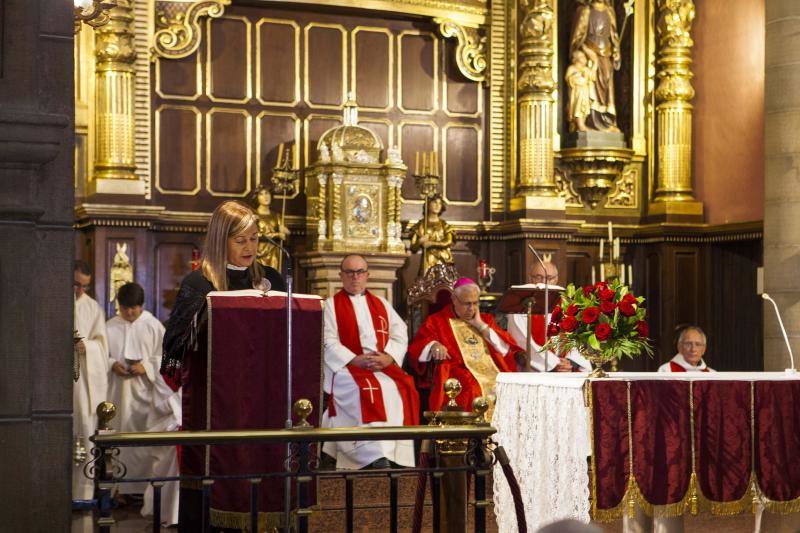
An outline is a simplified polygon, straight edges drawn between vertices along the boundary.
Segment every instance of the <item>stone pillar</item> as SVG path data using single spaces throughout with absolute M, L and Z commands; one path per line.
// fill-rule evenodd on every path
M 60 0 L 12 0 L 3 2 L 0 19 L 3 37 L 0 41 L 0 335 L 0 440 L 2 447 L 0 465 L 0 513 L 3 531 L 70 531 L 72 401 L 72 380 L 71 376 L 73 316 L 72 272 L 73 246 L 73 154 L 74 150 L 73 3 Z
M 117 6 L 109 12 L 110 19 L 107 24 L 95 30 L 95 53 L 96 57 L 95 80 L 95 150 L 94 172 L 89 185 L 90 194 L 122 194 L 145 195 L 145 184 L 135 175 L 134 130 L 134 64 L 136 57 L 134 40 L 132 7 L 130 0 L 117 0 Z
M 796 127 L 800 120 L 800 49 L 796 35 L 800 34 L 800 3 L 795 0 L 766 0 L 765 98 L 765 191 L 763 253 L 764 273 L 764 290 L 774 298 L 780 308 L 795 357 L 800 358 L 800 279 L 797 275 L 800 270 L 800 218 L 797 207 L 800 203 L 800 190 L 797 186 L 797 176 L 800 163 L 800 130 Z M 789 356 L 771 304 L 767 302 L 764 307 L 764 370 L 782 370 L 788 367 Z
M 691 28 L 695 15 L 695 8 L 692 1 L 680 0 L 658 0 L 656 29 L 658 42 L 656 103 L 657 174 L 654 195 L 649 207 L 649 214 L 666 220 L 703 221 L 703 204 L 695 200 L 692 185 L 691 167 L 692 155 L 692 102 L 695 92 L 691 84 L 691 48 L 693 44 L 691 37 Z
M 555 85 L 552 69 L 552 60 L 554 52 L 553 0 L 519 0 L 519 66 L 517 87 L 519 164 L 517 189 L 510 203 L 510 209 L 523 215 L 530 211 L 544 211 L 565 213 L 565 199 L 559 196 L 554 174 L 553 125 L 553 92 Z

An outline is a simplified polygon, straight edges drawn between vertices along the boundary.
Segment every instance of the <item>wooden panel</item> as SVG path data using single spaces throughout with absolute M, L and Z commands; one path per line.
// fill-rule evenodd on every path
M 246 18 L 226 16 L 220 19 L 207 19 L 207 46 L 207 94 L 212 101 L 243 103 L 250 99 L 252 94 L 250 69 L 252 52 L 250 30 L 250 23 Z
M 337 108 L 343 104 L 346 91 L 346 30 L 338 24 L 328 24 L 310 23 L 305 29 L 304 91 L 306 103 L 313 108 Z
M 264 111 L 257 119 L 257 141 L 258 145 L 257 158 L 256 178 L 259 183 L 268 185 L 272 170 L 277 165 L 278 149 L 282 142 L 288 150 L 295 143 L 300 144 L 300 121 L 293 113 L 276 113 Z
M 443 80 L 443 109 L 447 115 L 452 116 L 477 117 L 482 108 L 482 87 L 480 83 L 468 80 L 462 75 L 456 63 L 456 42 L 451 39 L 444 42 L 445 49 L 444 60 L 445 66 Z
M 181 280 L 191 272 L 192 251 L 194 247 L 194 243 L 160 243 L 155 248 L 155 271 L 154 294 L 155 308 L 154 313 L 160 321 L 165 321 L 174 306 Z
M 398 37 L 399 85 L 398 97 L 400 109 L 405 112 L 412 112 L 429 114 L 438 109 L 438 40 L 431 33 L 414 31 L 403 31 Z
M 386 119 L 382 119 L 360 118 L 359 125 L 360 125 L 369 129 L 376 133 L 383 143 L 384 149 L 384 157 L 386 153 L 385 150 L 393 146 L 394 142 L 394 134 L 391 122 Z
M 406 121 L 398 124 L 398 140 L 402 158 L 406 162 L 409 169 L 402 187 L 402 195 L 405 200 L 419 201 L 419 194 L 414 184 L 413 176 L 416 152 L 427 152 L 438 150 L 438 130 L 433 122 L 410 122 Z
M 559 285 L 566 286 L 566 284 L 571 283 L 581 286 L 587 285 L 591 283 L 591 272 L 593 263 L 593 259 L 590 253 L 586 252 L 568 252 L 567 257 L 567 267 L 565 272 L 559 275 Z
M 304 129 L 305 133 L 304 140 L 305 145 L 304 149 L 305 159 L 305 166 L 318 159 L 317 143 L 324 132 L 333 127 L 341 125 L 341 118 L 336 116 L 318 115 L 310 115 L 305 122 Z
M 214 109 L 208 113 L 206 120 L 206 189 L 213 195 L 226 195 L 242 197 L 247 195 L 251 191 L 250 167 L 251 145 L 251 119 L 245 111 L 231 111 L 219 109 Z
M 199 96 L 201 80 L 200 52 L 199 50 L 185 58 L 164 60 L 159 58 L 155 63 L 156 92 L 160 97 L 183 100 L 194 100 Z
M 445 152 L 442 160 L 444 177 L 443 196 L 448 203 L 460 203 L 468 205 L 477 205 L 481 199 L 481 177 L 482 173 L 481 142 L 481 135 L 477 126 L 465 126 L 448 124 L 443 132 Z
M 679 251 L 674 254 L 674 282 L 673 293 L 675 300 L 673 318 L 675 326 L 682 324 L 693 324 L 698 325 L 698 299 L 699 278 L 698 251 Z
M 190 106 L 172 106 L 164 105 L 155 111 L 155 174 L 156 189 L 164 194 L 177 194 L 192 195 L 200 190 L 200 151 L 201 115 L 198 110 Z
M 645 260 L 645 271 L 644 296 L 646 300 L 648 312 L 648 320 L 650 331 L 650 336 L 654 341 L 655 355 L 656 361 L 659 362 L 659 356 L 663 350 L 659 350 L 660 344 L 661 334 L 664 324 L 662 318 L 661 306 L 664 305 L 662 297 L 662 283 L 661 260 L 660 254 L 656 252 L 651 252 L 646 255 Z M 670 349 L 666 351 L 669 353 Z
M 368 110 L 386 111 L 393 106 L 393 36 L 389 30 L 378 28 L 356 27 L 351 34 L 352 44 L 352 89 L 355 93 L 357 103 L 361 109 Z
M 256 31 L 257 41 L 256 49 L 257 87 L 257 98 L 263 104 L 293 106 L 300 100 L 300 57 L 299 26 L 292 20 L 262 19 L 258 22 Z

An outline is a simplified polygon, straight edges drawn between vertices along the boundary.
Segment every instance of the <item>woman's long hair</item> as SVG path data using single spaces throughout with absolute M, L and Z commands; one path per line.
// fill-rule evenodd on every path
M 226 201 L 218 206 L 214 211 L 209 222 L 201 263 L 201 269 L 203 274 L 218 291 L 228 291 L 228 284 L 226 271 L 228 262 L 227 251 L 227 239 L 242 232 L 252 225 L 258 226 L 258 218 L 251 208 L 238 201 Z M 263 277 L 262 269 L 255 260 L 249 269 L 253 283 L 257 286 Z

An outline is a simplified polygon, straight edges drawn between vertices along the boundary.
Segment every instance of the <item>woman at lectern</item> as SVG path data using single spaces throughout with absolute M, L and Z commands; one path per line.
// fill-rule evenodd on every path
M 175 389 L 182 386 L 183 430 L 205 430 L 205 421 L 205 377 L 206 354 L 208 349 L 206 296 L 209 292 L 253 289 L 286 291 L 286 284 L 280 273 L 273 268 L 260 265 L 256 262 L 258 243 L 258 218 L 251 208 L 237 201 L 226 201 L 215 209 L 210 219 L 199 269 L 186 276 L 182 281 L 175 305 L 167 322 L 163 345 L 163 357 L 161 371 L 168 383 Z M 200 523 L 202 494 L 198 487 L 181 487 L 179 519 L 179 531 L 200 531 Z M 203 474 L 203 448 L 185 447 L 182 452 L 181 475 Z

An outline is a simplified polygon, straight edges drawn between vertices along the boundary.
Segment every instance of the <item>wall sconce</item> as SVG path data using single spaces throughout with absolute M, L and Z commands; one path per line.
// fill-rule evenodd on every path
M 93 27 L 98 27 L 107 23 L 110 17 L 108 11 L 117 5 L 117 0 L 74 0 L 74 33 L 77 34 L 81 29 L 82 21 Z

